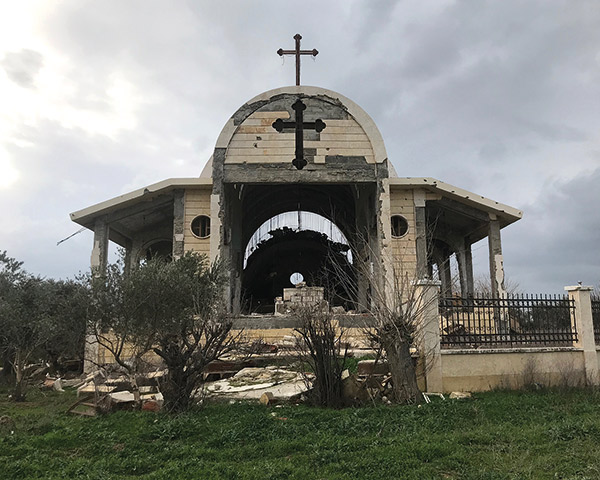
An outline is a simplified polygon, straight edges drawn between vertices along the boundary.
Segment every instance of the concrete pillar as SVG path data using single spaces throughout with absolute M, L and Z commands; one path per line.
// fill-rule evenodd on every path
M 379 199 L 378 204 L 380 207 L 376 209 L 376 222 L 379 240 L 381 265 L 383 272 L 386 299 L 395 299 L 400 292 L 397 292 L 398 275 L 403 273 L 396 271 L 403 266 L 400 259 L 394 258 L 393 250 L 391 246 L 391 215 L 392 217 L 391 207 L 389 179 L 383 179 L 378 183 Z
M 488 235 L 489 257 L 489 265 L 492 297 L 504 297 L 506 293 L 504 282 L 504 273 L 502 249 L 501 242 L 500 225 L 496 216 L 490 213 L 490 218 Z
M 464 240 L 463 243 L 462 248 L 457 249 L 456 253 L 459 270 L 459 274 L 461 290 L 461 296 L 466 297 L 471 297 L 474 293 L 473 269 L 471 244 Z
M 109 227 L 105 218 L 97 218 L 94 227 L 94 234 L 93 247 L 91 257 L 91 267 L 92 275 L 99 276 L 103 275 L 106 271 L 108 259 L 108 251 Z M 92 372 L 96 367 L 99 362 L 99 346 L 95 337 L 88 328 L 86 335 L 83 370 L 86 374 Z
M 127 240 L 127 242 L 125 246 L 125 252 L 123 262 L 124 260 L 124 271 L 125 275 L 129 275 L 130 271 L 131 272 L 133 260 L 132 257 L 132 247 L 133 243 L 131 240 Z
M 426 223 L 426 214 L 425 210 L 426 206 L 425 192 L 417 190 L 414 193 L 415 215 L 415 235 L 417 264 L 417 278 L 425 278 L 428 274 L 428 257 L 427 246 Z
M 212 265 L 222 254 L 221 250 L 222 244 L 222 227 L 220 215 L 220 195 L 211 194 L 210 201 L 211 212 L 210 210 L 211 225 L 210 246 L 210 251 L 209 260 Z
M 93 247 L 91 255 L 91 267 L 94 274 L 103 274 L 106 269 L 108 257 L 109 226 L 104 218 L 98 218 L 95 223 L 94 230 L 94 234 Z
M 417 310 L 419 317 L 419 332 L 418 336 L 422 358 L 423 358 L 427 392 L 443 392 L 443 386 L 442 363 L 440 342 L 441 338 L 439 319 L 439 310 L 438 301 L 440 282 L 427 279 L 417 280 L 415 287 L 418 306 Z
M 369 257 L 363 244 L 359 246 L 361 250 L 357 252 L 355 263 L 358 267 L 356 270 L 357 279 L 356 294 L 357 295 L 356 302 L 357 303 L 356 308 L 359 312 L 364 312 L 368 311 L 370 307 L 369 302 L 369 276 L 367 272 L 369 271 Z
M 357 278 L 356 294 L 357 310 L 361 312 L 368 311 L 370 307 L 369 290 L 371 285 L 375 280 L 374 270 L 371 266 L 372 257 L 371 242 L 371 220 L 372 210 L 369 203 L 369 197 L 371 185 L 358 185 L 355 190 L 355 232 L 353 236 L 353 242 L 357 254 L 354 261 Z M 374 284 L 373 289 L 378 288 Z
M 575 303 L 574 322 L 576 327 L 578 339 L 575 346 L 583 350 L 586 381 L 587 385 L 598 385 L 600 380 L 598 375 L 599 371 L 594 332 L 592 315 L 591 294 L 593 287 L 577 285 L 564 287 L 570 297 Z
M 179 189 L 174 191 L 173 224 L 173 245 L 172 256 L 174 261 L 182 257 L 184 253 L 184 214 L 185 210 L 184 199 L 185 194 L 184 190 Z
M 448 251 L 444 251 L 441 262 L 438 265 L 439 276 L 440 275 L 442 295 L 445 296 L 452 296 L 452 276 L 450 260 L 450 255 Z
M 129 265 L 130 270 L 138 267 L 139 263 L 142 259 L 140 257 L 142 253 L 143 241 L 139 238 L 135 238 L 132 240 L 130 258 L 130 267 Z
M 242 193 L 243 185 L 233 185 L 233 188 L 227 189 L 228 195 L 229 217 L 229 237 L 230 249 L 231 283 L 231 312 L 235 315 L 239 315 L 241 311 L 242 301 L 242 280 L 244 249 L 245 245 L 242 244 L 242 220 L 243 216 L 242 203 Z

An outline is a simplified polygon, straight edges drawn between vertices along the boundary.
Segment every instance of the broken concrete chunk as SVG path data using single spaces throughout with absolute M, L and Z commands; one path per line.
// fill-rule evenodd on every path
M 273 393 L 269 391 L 262 394 L 259 400 L 261 404 L 266 406 L 271 405 L 274 403 L 275 399 Z
M 467 399 L 472 398 L 472 394 L 469 392 L 451 392 L 450 396 L 448 397 L 451 399 Z
M 64 392 L 63 385 L 62 387 L 62 382 L 61 378 L 57 378 L 54 382 L 53 385 L 53 389 L 58 392 Z

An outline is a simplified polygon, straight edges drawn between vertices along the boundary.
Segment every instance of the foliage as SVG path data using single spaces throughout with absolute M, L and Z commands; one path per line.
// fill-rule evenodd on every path
M 49 362 L 55 372 L 60 374 L 68 361 L 77 361 L 81 367 L 83 363 L 86 329 L 86 314 L 89 303 L 89 290 L 79 282 L 74 280 L 49 280 L 44 280 L 48 301 L 46 305 L 45 332 L 45 337 L 41 347 L 41 353 L 44 359 Z
M 69 402 L 74 401 L 75 393 L 42 395 L 32 390 L 29 403 L 17 404 L 0 401 L 0 416 L 7 415 L 14 420 L 14 433 L 0 431 L 0 478 L 84 478 L 123 479 L 142 477 L 149 480 L 170 478 L 243 479 L 280 479 L 284 478 L 321 479 L 509 479 L 594 479 L 599 477 L 600 463 L 597 446 L 600 439 L 600 393 L 589 391 L 492 392 L 478 395 L 470 401 L 439 401 L 424 405 L 354 408 L 338 410 L 291 406 L 271 410 L 255 404 L 210 405 L 201 411 L 193 410 L 176 416 L 135 412 L 124 412 L 93 418 L 75 418 L 63 414 Z
M 44 279 L 30 274 L 22 269 L 22 263 L 8 256 L 6 252 L 0 252 L 0 350 L 2 351 L 5 369 L 11 367 L 14 373 L 15 387 L 12 395 L 13 399 L 21 401 L 25 398 L 26 377 L 25 372 L 28 363 L 37 360 L 52 360 L 56 366 L 61 359 L 82 356 L 85 325 L 84 314 L 87 297 L 86 293 L 75 281 L 59 281 Z
M 150 260 L 126 274 L 121 264 L 110 265 L 105 275 L 90 275 L 89 280 L 92 286 L 93 300 L 89 313 L 89 327 L 100 345 L 107 349 L 114 357 L 115 361 L 129 373 L 133 380 L 142 362 L 143 356 L 152 350 L 162 360 L 169 371 L 161 387 L 165 400 L 165 408 L 170 411 L 181 411 L 190 407 L 194 395 L 202 382 L 202 372 L 208 363 L 233 350 L 236 346 L 238 338 L 230 334 L 232 323 L 223 310 L 224 267 L 219 262 L 209 267 L 205 256 L 189 253 L 170 263 L 159 257 Z

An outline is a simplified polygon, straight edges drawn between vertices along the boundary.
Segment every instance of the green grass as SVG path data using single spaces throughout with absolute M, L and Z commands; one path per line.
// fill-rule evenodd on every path
M 211 405 L 204 409 L 177 416 L 124 412 L 93 418 L 70 417 L 63 413 L 74 397 L 72 391 L 62 395 L 53 392 L 44 396 L 30 389 L 30 401 L 25 404 L 7 403 L 2 392 L 0 415 L 9 415 L 17 425 L 13 434 L 0 424 L 0 478 L 15 479 L 46 478 L 130 479 L 311 479 L 600 479 L 600 394 L 586 391 L 556 392 L 495 392 L 476 395 L 473 400 L 436 402 L 428 405 L 329 410 L 297 406 L 270 409 L 257 405 Z

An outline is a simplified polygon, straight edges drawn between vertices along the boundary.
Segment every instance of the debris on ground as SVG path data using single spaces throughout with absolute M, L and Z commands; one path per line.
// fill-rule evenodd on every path
M 441 400 L 445 400 L 445 398 L 443 394 L 442 393 L 432 392 L 423 392 L 422 394 L 424 399 L 426 403 L 431 403 L 431 398 L 429 397 L 437 397 L 441 399 Z
M 460 392 L 456 391 L 458 392 L 451 392 L 449 396 L 450 399 L 468 399 L 472 398 L 472 394 L 469 392 Z
M 259 402 L 263 405 L 267 406 L 271 405 L 275 402 L 275 398 L 272 392 L 269 391 L 262 394 L 259 400 Z
M 309 390 L 306 379 L 306 375 L 278 367 L 251 367 L 243 369 L 230 378 L 208 383 L 204 386 L 208 398 L 217 398 L 235 400 L 259 400 L 267 392 L 272 395 L 272 400 L 281 402 L 297 400 L 303 393 Z

